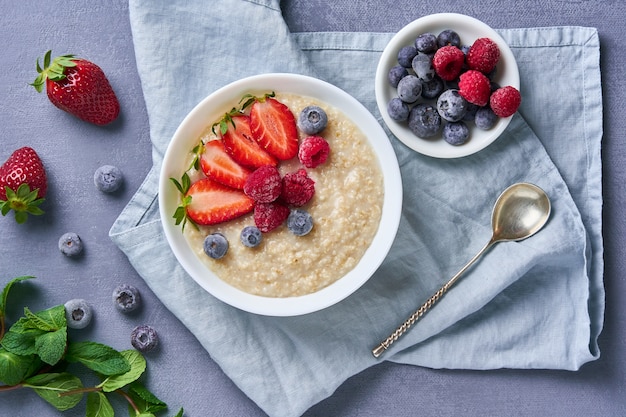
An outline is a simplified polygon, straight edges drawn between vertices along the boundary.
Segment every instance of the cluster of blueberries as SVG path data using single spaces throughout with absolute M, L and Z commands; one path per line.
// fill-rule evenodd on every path
M 425 33 L 418 36 L 413 45 L 404 46 L 397 53 L 398 64 L 389 69 L 388 79 L 391 86 L 396 88 L 397 95 L 388 102 L 387 111 L 390 118 L 399 122 L 407 122 L 410 130 L 419 138 L 433 138 L 443 127 L 442 136 L 445 141 L 453 145 L 461 145 L 469 140 L 470 132 L 466 122 L 471 121 L 480 129 L 487 130 L 494 126 L 499 117 L 488 107 L 480 107 L 468 102 L 460 95 L 455 82 L 446 82 L 437 75 L 432 59 L 437 49 L 447 45 L 458 46 L 466 55 L 470 47 L 461 45 L 460 37 L 455 31 L 447 29 L 436 36 L 431 33 Z M 492 88 L 497 88 L 497 84 L 493 83 Z

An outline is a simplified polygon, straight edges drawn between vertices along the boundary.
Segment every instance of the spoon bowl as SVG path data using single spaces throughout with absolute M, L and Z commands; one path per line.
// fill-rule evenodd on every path
M 528 183 L 516 183 L 504 190 L 497 199 L 492 212 L 492 235 L 490 240 L 472 259 L 388 337 L 372 350 L 372 354 L 377 358 L 381 355 L 445 294 L 470 266 L 488 250 L 494 243 L 509 241 L 519 241 L 527 238 L 535 234 L 546 224 L 551 212 L 551 203 L 546 193 L 538 186 Z

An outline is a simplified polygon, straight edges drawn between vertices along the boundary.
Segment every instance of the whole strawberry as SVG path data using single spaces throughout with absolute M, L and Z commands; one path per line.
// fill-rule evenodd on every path
M 58 56 L 51 61 L 51 50 L 45 54 L 42 69 L 37 59 L 37 70 L 39 74 L 31 85 L 40 93 L 43 89 L 44 83 L 49 100 L 57 107 L 85 121 L 98 125 L 105 125 L 112 122 L 118 117 L 120 109 L 118 100 L 109 82 L 101 68 L 89 61 L 69 55 Z
M 43 164 L 37 153 L 31 147 L 22 147 L 14 152 L 0 168 L 0 210 L 3 216 L 14 210 L 17 223 L 23 223 L 27 220 L 28 214 L 39 215 L 45 213 L 39 206 L 43 203 L 47 190 L 47 178 Z

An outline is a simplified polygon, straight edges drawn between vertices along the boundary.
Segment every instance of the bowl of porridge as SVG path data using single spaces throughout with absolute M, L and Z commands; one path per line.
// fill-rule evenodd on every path
M 515 57 L 504 39 L 491 27 L 479 20 L 469 16 L 453 13 L 439 13 L 418 18 L 404 27 L 393 36 L 381 55 L 378 65 L 375 80 L 375 92 L 377 104 L 385 123 L 396 138 L 415 151 L 428 156 L 440 158 L 455 158 L 468 156 L 480 151 L 495 141 L 504 131 L 512 119 L 509 109 L 499 111 L 497 116 L 490 112 L 492 93 L 499 97 L 498 104 L 510 98 L 500 98 L 513 93 L 519 96 L 520 81 L 519 72 Z M 454 68 L 455 56 L 459 56 L 461 66 L 456 73 L 448 72 L 448 65 Z M 439 128 L 423 127 L 434 119 L 440 119 Z M 445 111 L 450 107 L 464 109 L 453 113 Z M 498 58 L 489 59 L 497 53 Z M 465 82 L 461 84 L 462 77 L 466 77 Z M 503 88 L 500 92 L 496 93 L 497 88 Z
M 312 77 L 293 74 L 262 74 L 234 82 L 214 92 L 198 104 L 185 118 L 176 131 L 165 154 L 159 181 L 159 209 L 166 238 L 176 258 L 191 278 L 208 292 L 225 303 L 251 313 L 272 316 L 295 316 L 314 312 L 332 306 L 352 294 L 373 275 L 385 258 L 395 238 L 400 219 L 402 200 L 402 185 L 398 161 L 387 135 L 374 117 L 360 102 L 336 86 Z M 284 144 L 274 136 L 258 133 L 261 129 L 277 123 L 268 120 L 277 112 L 264 105 L 271 102 L 281 111 L 281 121 L 291 114 L 290 128 L 295 124 L 295 137 Z M 256 142 L 272 158 L 258 166 L 243 160 L 233 144 L 234 138 Z M 301 125 L 304 111 L 309 117 L 312 108 L 325 116 L 323 130 L 311 132 L 311 127 Z M 242 181 L 218 183 L 224 171 L 231 177 L 244 177 Z M 272 183 L 272 200 L 268 202 L 265 182 Z M 292 145 L 297 147 L 296 153 L 281 153 Z M 271 171 L 272 175 L 258 180 L 260 174 Z M 314 124 L 320 122 L 318 118 L 308 120 Z M 274 142 L 263 142 L 268 135 Z

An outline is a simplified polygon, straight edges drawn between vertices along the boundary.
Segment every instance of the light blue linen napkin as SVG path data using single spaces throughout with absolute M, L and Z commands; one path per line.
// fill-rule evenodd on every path
M 199 101 L 219 87 L 246 76 L 270 72 L 292 72 L 316 76 L 341 87 L 362 102 L 383 123 L 375 103 L 373 87 L 376 62 L 392 33 L 290 33 L 283 19 L 279 0 L 233 1 L 173 0 L 130 0 L 130 16 L 136 57 L 149 117 L 154 165 L 145 181 L 111 228 L 110 235 L 161 301 L 189 328 L 224 371 L 246 394 L 271 416 L 296 416 L 328 396 L 347 378 L 379 362 L 370 350 L 467 262 L 491 237 L 490 210 L 498 194 L 515 181 L 533 182 L 548 192 L 554 206 L 550 222 L 538 235 L 521 242 L 496 245 L 417 325 L 386 352 L 384 360 L 435 368 L 493 369 L 498 368 L 541 368 L 574 370 L 599 356 L 597 338 L 602 328 L 604 308 L 601 220 L 601 171 L 602 105 L 599 66 L 599 39 L 594 28 L 572 27 L 499 30 L 516 55 L 520 67 L 523 104 L 504 135 L 490 147 L 470 157 L 453 160 L 432 159 L 415 153 L 389 135 L 401 166 L 404 188 L 403 214 L 397 238 L 386 260 L 366 285 L 341 303 L 317 313 L 291 318 L 263 317 L 239 311 L 210 296 L 185 273 L 168 247 L 159 219 L 157 195 L 159 168 L 168 143 L 181 120 Z M 241 31 L 240 21 L 249 22 Z

